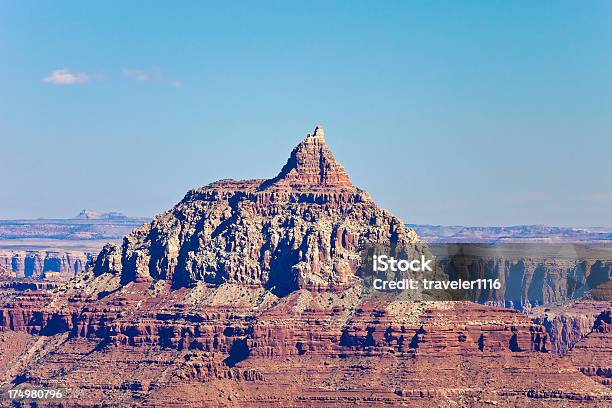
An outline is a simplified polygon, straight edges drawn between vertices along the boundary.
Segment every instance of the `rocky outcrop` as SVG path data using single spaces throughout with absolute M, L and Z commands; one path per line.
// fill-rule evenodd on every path
M 365 192 L 353 186 L 344 170 L 335 160 L 325 143 L 322 128 L 317 128 L 313 135 L 308 135 L 293 151 L 290 158 L 277 177 L 269 180 L 223 180 L 189 192 L 181 202 L 171 210 L 158 216 L 150 223 L 133 231 L 124 241 L 122 248 L 121 274 L 124 282 L 139 280 L 169 280 L 175 287 L 188 286 L 200 281 L 216 284 L 231 282 L 274 289 L 280 294 L 301 288 L 330 289 L 351 285 L 361 258 L 359 252 L 367 243 L 406 245 L 418 241 L 416 234 L 389 212 L 378 207 Z
M 58 281 L 48 281 L 33 279 L 16 279 L 12 278 L 10 279 L 0 279 L 0 291 L 2 295 L 0 299 L 14 292 L 17 293 L 27 291 L 43 291 L 56 288 L 62 283 Z
M 93 270 L 94 275 L 98 276 L 105 273 L 120 274 L 122 269 L 120 247 L 115 244 L 110 243 L 105 245 L 97 256 L 94 263 Z
M 256 313 L 249 312 L 246 308 L 230 308 L 219 304 L 199 310 L 186 302 L 173 306 L 167 305 L 163 298 L 148 298 L 141 296 L 110 295 L 101 302 L 89 305 L 86 298 L 76 297 L 72 299 L 73 308 L 49 308 L 41 313 L 42 306 L 51 298 L 49 294 L 24 293 L 16 297 L 11 305 L 0 310 L 0 327 L 32 334 L 46 334 L 69 333 L 70 337 L 96 338 L 105 344 L 132 346 L 161 346 L 181 350 L 229 353 L 228 358 L 238 359 L 237 342 L 243 342 L 244 352 L 251 356 L 325 355 L 331 357 L 345 354 L 358 355 L 384 355 L 390 352 L 410 354 L 481 352 L 547 352 L 549 347 L 546 332 L 542 326 L 535 325 L 523 315 L 510 309 L 495 308 L 464 302 L 454 302 L 442 308 L 434 302 L 421 304 L 410 301 L 395 303 L 393 307 L 374 299 L 353 299 L 355 310 L 347 310 L 340 300 L 347 292 L 327 296 L 339 306 L 324 307 L 316 306 L 326 295 L 312 295 L 302 290 L 291 294 L 280 304 Z M 412 322 L 404 321 L 398 306 L 416 313 Z M 148 284 L 143 282 L 132 288 L 132 293 L 145 294 Z M 139 303 L 137 316 L 126 316 L 121 312 Z M 212 293 L 211 289 L 201 289 L 203 293 Z M 326 320 L 324 325 L 314 323 Z
M 612 302 L 582 300 L 578 301 L 574 301 L 555 304 L 550 304 L 532 309 L 528 312 L 536 324 L 540 324 L 544 326 L 548 334 L 552 352 L 560 354 L 565 354 L 572 350 L 576 344 L 582 340 L 593 331 L 598 317 L 603 311 L 612 306 Z
M 563 355 L 586 376 L 612 389 L 612 301 L 594 301 L 582 300 L 560 305 L 550 305 L 532 310 L 530 314 L 535 317 L 534 323 L 544 325 L 549 336 L 551 349 L 555 352 Z
M 581 373 L 612 389 L 612 304 L 609 304 L 607 309 L 600 312 L 597 316 L 590 332 L 579 342 L 575 344 L 568 354 L 568 356 L 575 366 L 579 367 Z
M 306 138 L 293 150 L 286 164 L 275 178 L 265 181 L 260 187 L 264 189 L 274 186 L 288 187 L 296 189 L 312 188 L 316 189 L 325 188 L 345 188 L 350 190 L 354 189 L 349 177 L 342 166 L 337 162 L 327 145 L 324 138 L 324 129 L 317 125 L 312 135 L 308 134 Z

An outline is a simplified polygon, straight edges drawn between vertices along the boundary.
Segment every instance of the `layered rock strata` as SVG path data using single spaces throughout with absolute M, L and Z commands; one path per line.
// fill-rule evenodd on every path
M 495 246 L 459 245 L 463 254 L 450 256 L 439 255 L 437 259 L 440 267 L 451 280 L 464 279 L 469 280 L 495 278 L 499 280 L 500 290 L 483 290 L 472 293 L 471 300 L 482 302 L 495 302 L 512 306 L 518 309 L 529 308 L 533 305 L 561 302 L 588 295 L 599 300 L 612 300 L 612 253 L 611 249 L 576 252 L 572 246 L 567 246 L 572 251 L 564 250 L 560 245 L 543 245 L 508 244 Z
M 20 250 L 0 249 L 0 266 L 18 278 L 54 279 L 63 280 L 69 279 L 84 271 L 88 263 L 92 261 L 96 254 L 88 251 L 70 250 L 52 251 L 40 250 Z
M 94 267 L 52 291 L 0 292 L 0 363 L 0 392 L 19 387 L 69 388 L 64 405 L 189 406 L 329 406 L 364 405 L 527 406 L 537 399 L 540 406 L 564 404 L 573 401 L 603 405 L 612 403 L 612 390 L 574 366 L 569 358 L 553 354 L 546 329 L 515 310 L 463 302 L 420 301 L 366 290 L 355 273 L 361 261 L 360 250 L 367 245 L 420 245 L 417 235 L 392 214 L 376 206 L 368 194 L 354 187 L 323 141 L 323 131 L 319 127 L 297 147 L 277 177 L 268 180 L 222 181 L 189 192 L 178 205 L 127 236 L 121 247 L 108 245 L 97 256 Z

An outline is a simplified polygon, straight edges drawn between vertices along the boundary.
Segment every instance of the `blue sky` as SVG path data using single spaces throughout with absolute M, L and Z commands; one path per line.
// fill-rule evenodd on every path
M 222 178 L 264 178 L 276 175 L 294 145 L 319 122 L 325 127 L 327 142 L 356 184 L 370 192 L 377 202 L 411 223 L 486 225 L 543 224 L 570 226 L 612 226 L 612 179 L 610 175 L 612 144 L 612 2 L 559 1 L 241 2 L 51 2 L 0 1 L 0 218 L 74 216 L 82 207 L 151 217 L 177 203 L 188 189 Z

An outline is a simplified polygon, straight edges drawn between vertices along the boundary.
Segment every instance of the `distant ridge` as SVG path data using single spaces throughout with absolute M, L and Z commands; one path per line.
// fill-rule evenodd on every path
M 423 240 L 432 243 L 484 243 L 507 242 L 593 242 L 612 243 L 612 228 L 595 227 L 587 228 L 559 227 L 540 225 L 492 226 L 487 227 L 430 225 L 426 224 L 407 224 L 407 226 L 415 230 Z
M 62 241 L 109 240 L 113 241 L 120 240 L 134 228 L 150 220 L 143 217 L 129 217 L 117 212 L 100 213 L 92 210 L 84 209 L 73 218 L 61 219 L 44 219 L 46 218 L 11 220 L 0 220 L 0 240 L 47 239 Z

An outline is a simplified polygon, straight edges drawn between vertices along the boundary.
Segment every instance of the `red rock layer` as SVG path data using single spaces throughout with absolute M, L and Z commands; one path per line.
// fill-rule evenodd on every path
M 549 353 L 545 329 L 516 311 L 467 303 L 417 302 L 400 301 L 379 297 L 368 297 L 350 290 L 340 293 L 313 293 L 303 290 L 261 302 L 264 291 L 232 287 L 167 290 L 145 282 L 129 284 L 98 299 L 87 294 L 88 288 L 71 289 L 63 300 L 42 292 L 22 295 L 0 310 L 1 338 L 14 332 L 29 333 L 39 338 L 37 345 L 21 351 L 26 357 L 11 368 L 6 381 L 20 380 L 23 386 L 66 387 L 73 391 L 68 402 L 147 405 L 170 401 L 198 405 L 189 395 L 197 395 L 201 404 L 287 405 L 404 404 L 449 403 L 463 405 L 496 404 L 527 405 L 535 398 L 551 404 L 572 400 L 604 402 L 612 401 L 612 392 L 583 374 L 568 359 Z M 236 289 L 231 301 L 220 292 Z M 107 276 L 99 276 L 90 284 L 96 286 Z M 607 319 L 603 317 L 601 327 L 606 331 Z
M 612 390 L 612 310 L 608 309 L 601 312 L 597 317 L 591 331 L 569 351 L 568 355 L 574 365 L 580 368 L 582 373 L 607 386 Z

